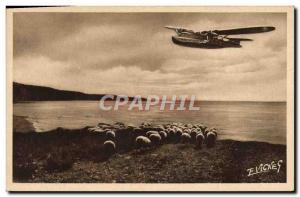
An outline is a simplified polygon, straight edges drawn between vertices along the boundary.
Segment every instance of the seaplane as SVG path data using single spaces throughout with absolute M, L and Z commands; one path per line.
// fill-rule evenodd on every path
M 195 31 L 179 27 L 165 26 L 165 28 L 176 31 L 176 35 L 172 36 L 173 43 L 179 45 L 188 47 L 201 48 L 211 49 L 222 48 L 242 48 L 241 41 L 254 41 L 248 38 L 230 37 L 227 36 L 234 35 L 249 34 L 253 34 L 269 32 L 275 30 L 275 27 L 271 26 L 250 27 L 220 30 L 199 31 Z

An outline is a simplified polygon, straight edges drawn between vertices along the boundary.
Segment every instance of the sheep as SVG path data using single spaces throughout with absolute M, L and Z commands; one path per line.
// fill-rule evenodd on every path
M 216 138 L 218 135 L 217 131 L 212 131 L 214 134 L 215 132 Z
M 177 127 L 175 130 L 177 132 L 178 131 L 182 133 L 183 132 L 182 129 Z
M 190 134 L 186 133 L 183 133 L 180 137 L 181 141 L 180 139 L 181 143 L 190 143 L 191 142 L 191 138 Z
M 184 130 L 185 133 L 189 133 L 190 134 L 191 133 L 191 129 L 187 128 L 185 129 Z
M 178 126 L 178 123 L 175 122 L 171 124 L 174 126 Z
M 146 133 L 140 128 L 134 128 L 132 132 L 134 134 L 132 135 L 136 137 L 142 135 L 143 135 Z
M 165 127 L 163 128 L 167 129 L 171 128 L 171 125 L 169 124 L 167 124 L 163 126 Z
M 196 124 L 197 128 L 201 129 L 202 126 L 203 128 L 203 124 Z
M 210 131 L 207 127 L 203 130 L 202 131 L 202 132 L 206 139 L 208 132 Z
M 182 134 L 182 131 L 179 129 L 177 129 L 175 133 L 175 138 L 177 142 L 179 141 Z
M 192 142 L 195 142 L 196 141 L 196 137 L 198 133 L 197 130 L 193 130 L 192 132 L 191 130 L 191 134 L 190 132 Z
M 202 146 L 204 142 L 205 138 L 203 134 L 202 133 L 198 133 L 196 136 L 196 148 L 202 148 Z
M 176 133 L 174 129 L 169 129 L 168 132 L 168 138 L 169 140 L 173 140 L 175 136 L 175 132 Z
M 188 128 L 192 128 L 194 126 L 192 124 L 188 124 L 187 126 Z
M 110 140 L 114 140 L 116 136 L 115 132 L 111 130 L 107 130 L 109 131 L 106 131 L 106 139 Z
M 95 132 L 104 134 L 106 132 L 100 128 L 96 128 L 92 131 Z
M 105 123 L 98 123 L 98 125 L 96 126 L 101 127 L 110 127 L 112 125 Z
M 217 136 L 215 132 L 213 132 L 209 131 L 206 136 L 206 144 L 208 148 L 210 148 L 214 146 L 216 141 Z
M 170 132 L 170 128 L 166 128 L 168 129 L 164 129 L 164 132 L 166 132 L 167 136 Z
M 135 144 L 136 148 L 146 148 L 151 146 L 151 141 L 148 137 L 142 136 L 138 136 L 135 140 Z
M 103 145 L 104 154 L 107 156 L 109 156 L 113 154 L 113 152 L 114 154 L 116 150 L 116 146 L 114 142 L 110 140 L 108 140 L 104 142 Z
M 202 130 L 199 128 L 198 127 L 195 131 L 198 133 L 202 133 L 203 134 Z
M 158 134 L 152 134 L 149 136 L 149 140 L 150 139 L 152 144 L 155 145 L 159 145 L 161 142 L 161 136 Z
M 115 121 L 114 126 L 116 126 L 124 128 L 125 126 L 125 124 L 121 122 L 116 122 Z
M 164 130 L 164 126 L 163 125 L 159 125 L 156 127 L 157 131 L 163 131 Z
M 212 128 L 210 131 L 214 133 L 215 133 L 215 134 L 217 138 L 217 129 L 216 128 Z
M 127 127 L 130 128 L 134 128 L 136 127 L 132 124 L 128 124 Z
M 200 128 L 203 134 L 204 134 L 205 130 L 207 130 L 207 127 L 205 126 L 201 126 Z
M 108 124 L 104 124 L 106 125 L 98 125 L 98 127 L 104 129 L 102 130 L 111 129 L 114 127 Z
M 146 134 L 147 138 L 148 137 L 152 134 L 160 134 L 156 131 L 150 130 L 152 131 L 147 131 Z
M 159 133 L 160 137 L 161 135 L 162 141 L 166 140 L 166 139 L 168 136 L 166 132 L 164 131 L 160 131 Z
M 94 127 L 90 127 L 88 128 L 87 129 L 88 132 L 93 132 L 95 128 Z
M 117 122 L 113 124 L 112 127 L 116 130 L 124 129 L 125 128 L 125 124 L 123 123 Z
M 150 127 L 152 125 L 150 123 L 143 122 L 142 121 L 141 126 L 147 127 Z

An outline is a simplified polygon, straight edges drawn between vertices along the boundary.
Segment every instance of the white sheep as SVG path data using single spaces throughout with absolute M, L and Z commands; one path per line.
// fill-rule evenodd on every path
M 137 128 L 132 124 L 128 124 L 127 127 L 128 128 Z
M 163 126 L 165 127 L 163 128 L 167 129 L 171 128 L 171 125 L 169 124 L 167 124 Z
M 204 144 L 205 137 L 202 133 L 198 133 L 196 136 L 196 147 L 198 148 L 202 148 L 203 142 Z
M 106 155 L 110 155 L 114 153 L 115 153 L 116 149 L 116 146 L 114 142 L 110 140 L 108 140 L 104 142 L 103 145 L 104 152 Z
M 184 131 L 185 133 L 189 133 L 190 134 L 192 130 L 188 128 L 184 129 Z
M 178 123 L 175 122 L 171 124 L 174 126 L 178 126 Z
M 87 131 L 92 132 L 96 129 L 95 127 L 91 127 L 87 129 Z
M 152 134 L 149 136 L 149 140 L 150 139 L 152 144 L 155 145 L 159 145 L 161 142 L 161 136 L 158 134 Z
M 151 146 L 151 141 L 148 137 L 142 136 L 138 136 L 135 140 L 135 144 L 136 148 L 146 148 Z
M 146 136 L 149 137 L 150 137 L 151 134 L 159 134 L 158 131 L 154 131 L 152 130 L 147 132 L 146 131 Z
M 186 133 L 183 133 L 180 137 L 181 144 L 182 143 L 190 143 L 191 142 L 191 138 L 190 134 Z
M 192 128 L 194 126 L 192 124 L 188 124 L 187 126 L 188 128 Z
M 100 128 L 96 128 L 92 131 L 95 132 L 104 134 L 106 132 L 102 129 Z
M 151 125 L 151 123 L 144 122 L 140 124 L 143 125 L 145 127 L 150 127 Z

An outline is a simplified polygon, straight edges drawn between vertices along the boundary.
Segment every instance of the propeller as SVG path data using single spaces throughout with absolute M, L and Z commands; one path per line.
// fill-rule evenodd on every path
M 183 28 L 171 26 L 165 26 L 165 28 L 173 30 L 177 33 L 187 32 L 190 33 L 194 33 L 194 31 L 192 30 L 190 30 Z

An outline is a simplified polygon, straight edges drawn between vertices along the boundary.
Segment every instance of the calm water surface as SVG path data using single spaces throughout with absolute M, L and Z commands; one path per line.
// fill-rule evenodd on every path
M 43 101 L 41 102 L 30 102 L 13 104 L 13 115 L 24 116 L 31 121 L 38 132 L 44 132 L 58 127 L 71 128 L 69 129 L 81 128 L 87 126 L 93 126 L 100 122 L 112 123 L 118 121 L 137 125 L 143 122 L 151 122 L 157 124 L 174 122 L 193 123 L 203 123 L 211 127 L 216 127 L 220 129 L 220 139 L 230 139 L 246 141 L 261 141 L 279 144 L 286 144 L 286 102 L 218 102 L 208 101 L 196 103 L 200 107 L 200 111 L 160 111 L 158 106 L 152 107 L 150 111 L 128 111 L 126 106 L 122 107 L 117 111 L 103 111 L 99 109 L 99 102 L 95 101 Z

